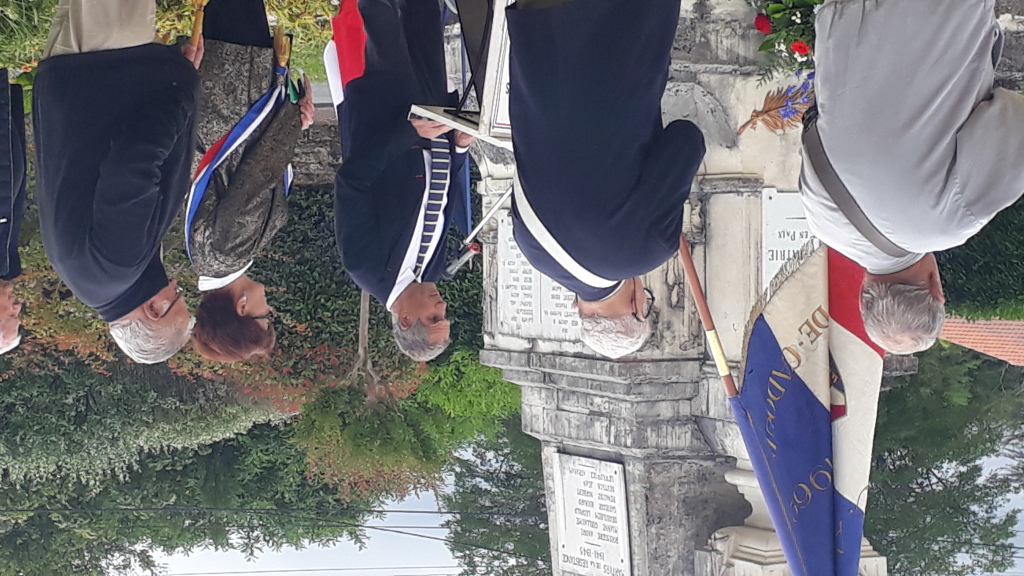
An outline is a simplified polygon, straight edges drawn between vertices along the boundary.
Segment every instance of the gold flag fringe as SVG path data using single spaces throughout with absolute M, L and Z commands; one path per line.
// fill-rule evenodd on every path
M 811 239 L 800 248 L 797 254 L 790 258 L 774 276 L 768 286 L 754 304 L 745 326 L 743 340 L 743 348 L 740 366 L 740 380 L 738 389 L 742 390 L 748 351 L 749 338 L 754 324 L 765 308 L 769 301 L 784 283 L 819 250 L 827 250 L 826 246 L 816 239 Z

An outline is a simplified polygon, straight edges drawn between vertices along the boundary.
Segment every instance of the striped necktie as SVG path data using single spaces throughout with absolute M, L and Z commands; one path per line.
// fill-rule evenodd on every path
M 449 140 L 443 136 L 432 139 L 429 152 L 430 158 L 430 179 L 427 191 L 428 195 L 424 217 L 424 225 L 414 270 L 414 274 L 417 281 L 421 279 L 424 270 L 430 259 L 431 249 L 435 235 L 441 232 L 440 228 L 444 227 L 443 215 L 450 179 L 451 154 Z

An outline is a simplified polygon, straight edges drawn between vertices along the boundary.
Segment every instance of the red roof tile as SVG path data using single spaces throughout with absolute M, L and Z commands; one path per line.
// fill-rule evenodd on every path
M 944 340 L 972 349 L 1019 366 L 1024 366 L 1024 321 L 989 320 L 969 322 L 959 318 L 948 318 L 945 323 L 940 336 Z

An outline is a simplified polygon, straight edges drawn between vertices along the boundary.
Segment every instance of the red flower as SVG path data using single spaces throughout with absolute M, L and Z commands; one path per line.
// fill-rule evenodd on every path
M 810 47 L 804 42 L 799 40 L 792 43 L 790 47 L 795 53 L 802 55 L 806 55 L 810 52 Z
M 766 35 L 771 34 L 772 28 L 771 19 L 767 15 L 763 14 L 758 14 L 755 19 L 754 24 L 756 29 L 762 33 Z

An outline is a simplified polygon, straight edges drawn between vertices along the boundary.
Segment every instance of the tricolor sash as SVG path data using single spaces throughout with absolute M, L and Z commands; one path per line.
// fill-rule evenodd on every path
M 260 124 L 289 99 L 289 88 L 290 82 L 287 78 L 287 69 L 277 66 L 275 70 L 278 80 L 269 91 L 260 98 L 228 133 L 206 151 L 200 161 L 186 201 L 186 222 L 185 231 L 187 252 L 191 260 L 191 243 L 192 227 L 195 216 L 204 198 L 213 175 L 217 168 L 222 165 L 231 154 L 246 142 Z M 285 195 L 289 195 L 294 171 L 289 163 L 283 174 Z

